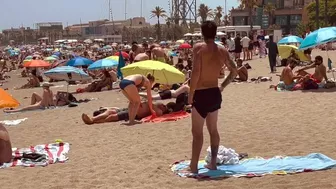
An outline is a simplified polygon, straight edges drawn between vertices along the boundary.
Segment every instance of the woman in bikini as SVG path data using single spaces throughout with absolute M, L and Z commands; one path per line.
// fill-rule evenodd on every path
M 141 103 L 140 95 L 138 93 L 140 88 L 144 87 L 147 91 L 148 99 L 148 104 L 152 115 L 156 114 L 153 108 L 151 92 L 151 89 L 155 79 L 151 74 L 147 74 L 147 77 L 144 76 L 139 74 L 134 74 L 136 75 L 131 75 L 126 77 L 122 80 L 121 81 L 119 85 L 121 90 L 125 96 L 126 96 L 129 101 L 129 107 L 128 105 L 129 115 L 129 123 L 126 125 L 133 125 L 140 122 L 135 121 L 135 118 Z

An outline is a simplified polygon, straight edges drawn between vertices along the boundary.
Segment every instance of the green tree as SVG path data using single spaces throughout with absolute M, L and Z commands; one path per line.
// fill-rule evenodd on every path
M 313 30 L 318 29 L 316 21 L 318 17 L 318 19 L 320 23 L 319 26 L 322 27 L 331 26 L 335 26 L 336 24 L 336 0 L 328 0 L 327 9 L 328 11 L 326 15 L 328 16 L 326 17 L 324 16 L 325 14 L 326 7 L 325 6 L 325 0 L 323 1 L 319 1 L 319 13 L 320 14 L 316 15 L 316 2 L 313 2 L 309 4 L 306 8 L 306 9 L 308 13 L 308 21 L 309 19 L 308 25 L 312 27 Z M 325 18 L 323 20 L 323 15 Z
M 297 25 L 296 30 L 296 34 L 297 36 L 301 36 L 305 35 L 307 28 L 309 28 L 308 24 L 303 24 L 305 23 L 301 22 Z
M 153 17 L 157 18 L 157 36 L 158 40 L 161 40 L 161 33 L 160 18 L 165 18 L 167 17 L 166 12 L 164 9 L 158 6 L 157 5 L 154 9 L 154 10 L 151 11 L 151 18 L 155 18 Z
M 204 22 L 206 21 L 208 17 L 212 18 L 213 17 L 213 13 L 211 7 L 210 9 L 207 5 L 203 4 L 200 4 L 198 11 L 198 16 L 201 17 L 201 21 Z
M 219 27 L 221 24 L 221 19 L 223 15 L 222 12 L 223 12 L 223 8 L 221 6 L 217 6 L 215 10 L 215 22 Z
M 276 8 L 272 3 L 267 3 L 269 4 L 264 5 L 264 13 L 268 15 L 269 16 L 268 21 L 269 26 L 272 26 L 274 23 L 274 16 Z
M 252 32 L 253 28 L 253 10 L 259 5 L 257 0 L 239 0 L 240 2 L 240 6 L 241 4 L 244 8 L 242 9 L 248 9 L 249 13 L 250 31 L 251 30 Z

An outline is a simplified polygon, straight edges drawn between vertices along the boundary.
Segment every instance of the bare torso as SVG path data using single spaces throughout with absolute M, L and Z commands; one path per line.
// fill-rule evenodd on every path
M 165 54 L 164 50 L 160 47 L 154 47 L 156 48 L 152 49 L 152 53 L 154 58 L 157 59 L 164 59 L 165 58 Z
M 287 85 L 291 85 L 294 81 L 293 80 L 294 75 L 292 69 L 288 66 L 284 68 L 281 74 L 281 76 L 280 80 L 284 82 L 286 86 Z
M 220 72 L 225 63 L 225 61 L 228 55 L 225 49 L 214 44 L 199 43 L 195 48 L 196 52 L 196 58 L 201 60 L 200 61 L 201 67 L 202 70 L 197 84 L 196 89 L 202 89 L 213 88 L 218 87 L 218 79 L 220 76 Z
M 140 119 L 150 116 L 152 114 L 149 107 L 148 102 L 142 102 L 139 108 L 137 113 L 137 117 Z M 161 104 L 153 104 L 153 108 L 155 112 L 157 112 L 157 117 L 158 116 L 162 116 L 162 110 L 157 107 Z M 159 112 L 161 112 L 161 113 L 158 113 Z
M 0 166 L 3 163 L 7 163 L 11 161 L 12 155 L 12 149 L 10 140 L 9 135 L 7 131 L 4 126 L 0 123 Z
M 149 56 L 145 53 L 141 53 L 137 55 L 134 59 L 135 62 L 144 61 L 145 60 L 149 60 Z
M 327 70 L 325 66 L 323 64 L 319 64 L 321 65 L 317 65 L 315 68 L 315 71 L 313 75 L 315 79 L 317 79 L 321 81 L 323 81 L 324 77 L 325 73 L 326 75 L 326 70 Z

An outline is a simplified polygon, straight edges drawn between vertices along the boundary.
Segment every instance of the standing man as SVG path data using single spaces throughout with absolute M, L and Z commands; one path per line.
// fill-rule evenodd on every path
M 241 40 L 241 44 L 243 48 L 243 61 L 248 60 L 249 60 L 249 48 L 248 50 L 250 42 L 250 38 L 245 34 L 243 38 Z
M 273 39 L 273 35 L 269 35 L 269 41 L 266 45 L 266 48 L 267 46 L 269 52 L 268 53 L 269 63 L 271 71 L 271 73 L 274 73 L 275 71 L 276 63 L 276 59 L 279 54 L 278 50 L 278 46 L 277 45 L 274 41 Z
M 221 107 L 222 99 L 221 91 L 237 76 L 237 69 L 235 64 L 231 59 L 227 50 L 223 47 L 218 46 L 215 42 L 215 38 L 217 30 L 216 24 L 212 21 L 205 21 L 201 27 L 202 33 L 205 42 L 195 44 L 193 51 L 193 64 L 190 88 L 190 93 L 188 99 L 188 103 L 193 106 L 192 113 L 192 133 L 193 137 L 192 148 L 192 156 L 190 166 L 190 174 L 198 174 L 198 163 L 200 154 L 203 144 L 203 128 L 205 120 L 211 139 L 211 150 L 212 158 L 210 163 L 206 167 L 211 170 L 216 170 L 217 168 L 216 161 L 220 139 L 217 127 L 218 111 Z M 218 86 L 218 79 L 220 75 L 220 70 L 225 65 L 229 69 L 230 73 L 223 82 L 219 88 Z

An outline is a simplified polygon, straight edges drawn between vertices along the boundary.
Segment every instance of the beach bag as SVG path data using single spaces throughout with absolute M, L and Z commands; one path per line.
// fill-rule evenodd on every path
M 279 56 L 277 56 L 276 59 L 276 66 L 281 66 L 282 65 L 281 61 L 281 57 Z

